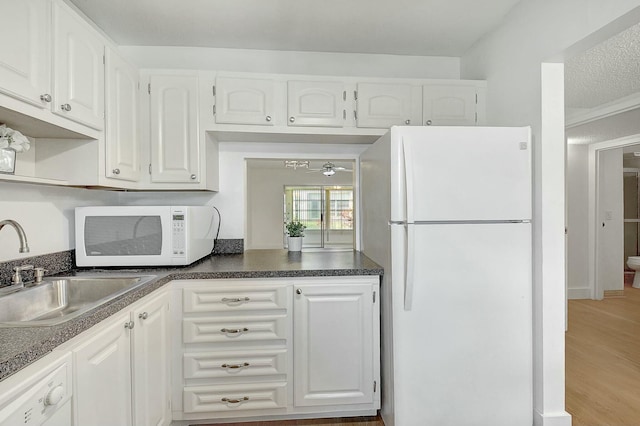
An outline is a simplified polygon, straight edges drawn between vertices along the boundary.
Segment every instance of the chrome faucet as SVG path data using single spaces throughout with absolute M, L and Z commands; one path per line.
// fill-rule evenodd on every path
M 11 225 L 16 231 L 18 235 L 20 242 L 20 246 L 19 253 L 28 253 L 29 249 L 25 232 L 21 225 L 17 222 L 10 219 L 0 221 L 0 230 L 6 225 Z

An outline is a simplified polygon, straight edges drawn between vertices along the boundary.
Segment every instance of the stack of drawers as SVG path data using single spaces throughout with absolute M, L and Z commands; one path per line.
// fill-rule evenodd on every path
M 235 412 L 241 415 L 257 415 L 255 411 L 243 414 L 245 410 L 268 410 L 269 414 L 286 411 L 288 398 L 288 384 L 291 373 L 290 347 L 291 343 L 290 286 L 280 281 L 263 280 L 257 281 L 248 280 L 223 282 L 216 280 L 215 285 L 205 282 L 200 286 L 192 286 L 183 289 L 183 308 L 182 341 L 184 349 L 183 362 L 183 410 L 185 414 Z

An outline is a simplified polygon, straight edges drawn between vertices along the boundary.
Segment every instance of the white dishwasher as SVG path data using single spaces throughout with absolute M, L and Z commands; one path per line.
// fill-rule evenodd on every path
M 71 400 L 72 392 L 72 367 L 71 354 L 67 352 L 58 353 L 54 352 L 37 361 L 14 374 L 0 383 L 0 426 L 17 426 L 21 425 L 38 426 L 70 426 L 72 422 Z

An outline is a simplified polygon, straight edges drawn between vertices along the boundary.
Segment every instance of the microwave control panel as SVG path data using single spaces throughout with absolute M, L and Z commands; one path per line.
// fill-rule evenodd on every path
M 172 251 L 174 256 L 184 256 L 185 254 L 186 233 L 185 224 L 185 213 L 172 213 Z

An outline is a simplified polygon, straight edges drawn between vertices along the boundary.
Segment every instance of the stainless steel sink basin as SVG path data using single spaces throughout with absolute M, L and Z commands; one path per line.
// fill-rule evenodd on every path
M 78 316 L 85 312 L 109 301 L 155 278 L 153 275 L 138 276 L 62 277 L 51 278 L 35 286 L 26 288 L 4 295 L 0 296 L 0 326 L 48 326 L 62 323 Z

